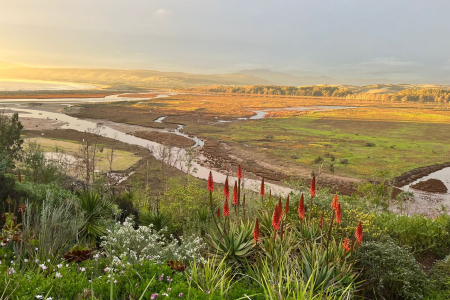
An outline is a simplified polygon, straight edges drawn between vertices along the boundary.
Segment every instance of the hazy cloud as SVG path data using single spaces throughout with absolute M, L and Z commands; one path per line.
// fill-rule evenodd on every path
M 285 0 L 281 1 L 265 0 L 193 0 L 189 1 L 163 0 L 98 0 L 94 1 L 84 0 L 24 0 L 18 1 L 0 0 L 0 60 L 23 64 L 61 66 L 129 68 L 152 69 L 209 73 L 230 72 L 253 68 L 287 72 L 301 76 L 315 76 L 324 75 L 339 78 L 366 77 L 417 80 L 449 80 L 450 66 L 448 54 L 450 47 L 450 20 L 447 15 L 450 10 L 450 1 L 438 0 L 369 0 L 365 1 L 351 0 Z

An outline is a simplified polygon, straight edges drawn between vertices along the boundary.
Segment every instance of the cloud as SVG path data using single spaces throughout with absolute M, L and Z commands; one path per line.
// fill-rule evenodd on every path
M 153 14 L 155 16 L 164 17 L 168 15 L 169 13 L 166 9 L 160 8 L 161 9 L 157 9 Z

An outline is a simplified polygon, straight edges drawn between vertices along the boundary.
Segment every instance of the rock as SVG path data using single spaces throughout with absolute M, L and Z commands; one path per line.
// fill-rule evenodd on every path
M 366 145 L 366 147 L 375 147 L 376 145 L 376 144 L 369 142 L 367 142 Z
M 349 162 L 349 160 L 347 159 L 341 159 L 340 162 L 342 164 L 348 164 Z

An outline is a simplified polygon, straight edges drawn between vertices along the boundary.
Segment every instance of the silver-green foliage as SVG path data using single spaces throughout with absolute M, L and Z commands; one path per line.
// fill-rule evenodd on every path
M 139 226 L 136 230 L 132 218 L 127 218 L 123 224 L 119 222 L 115 224 L 112 229 L 108 229 L 106 235 L 102 237 L 101 245 L 106 251 L 110 252 L 111 256 L 121 259 L 127 259 L 130 263 L 135 263 L 146 259 L 150 259 L 157 263 L 162 263 L 168 260 L 187 261 L 203 261 L 200 252 L 203 247 L 203 243 L 201 238 L 193 236 L 184 238 L 180 236 L 179 240 L 168 234 L 166 227 L 159 231 L 153 230 L 153 225 L 145 226 Z

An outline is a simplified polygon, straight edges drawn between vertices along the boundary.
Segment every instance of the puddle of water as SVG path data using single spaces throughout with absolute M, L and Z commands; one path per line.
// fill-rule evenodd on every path
M 163 121 L 166 117 L 167 119 L 167 116 L 163 116 L 161 117 L 160 117 L 155 120 L 154 121 L 154 122 L 159 123 L 163 123 Z
M 443 194 L 437 193 L 432 193 L 420 191 L 416 190 L 411 187 L 419 182 L 425 181 L 431 179 L 437 179 L 443 182 L 446 187 L 450 192 L 450 167 L 447 167 L 432 173 L 416 180 L 408 185 L 401 187 L 402 190 L 420 194 L 424 194 L 439 195 L 449 200 L 450 200 L 450 193 Z

